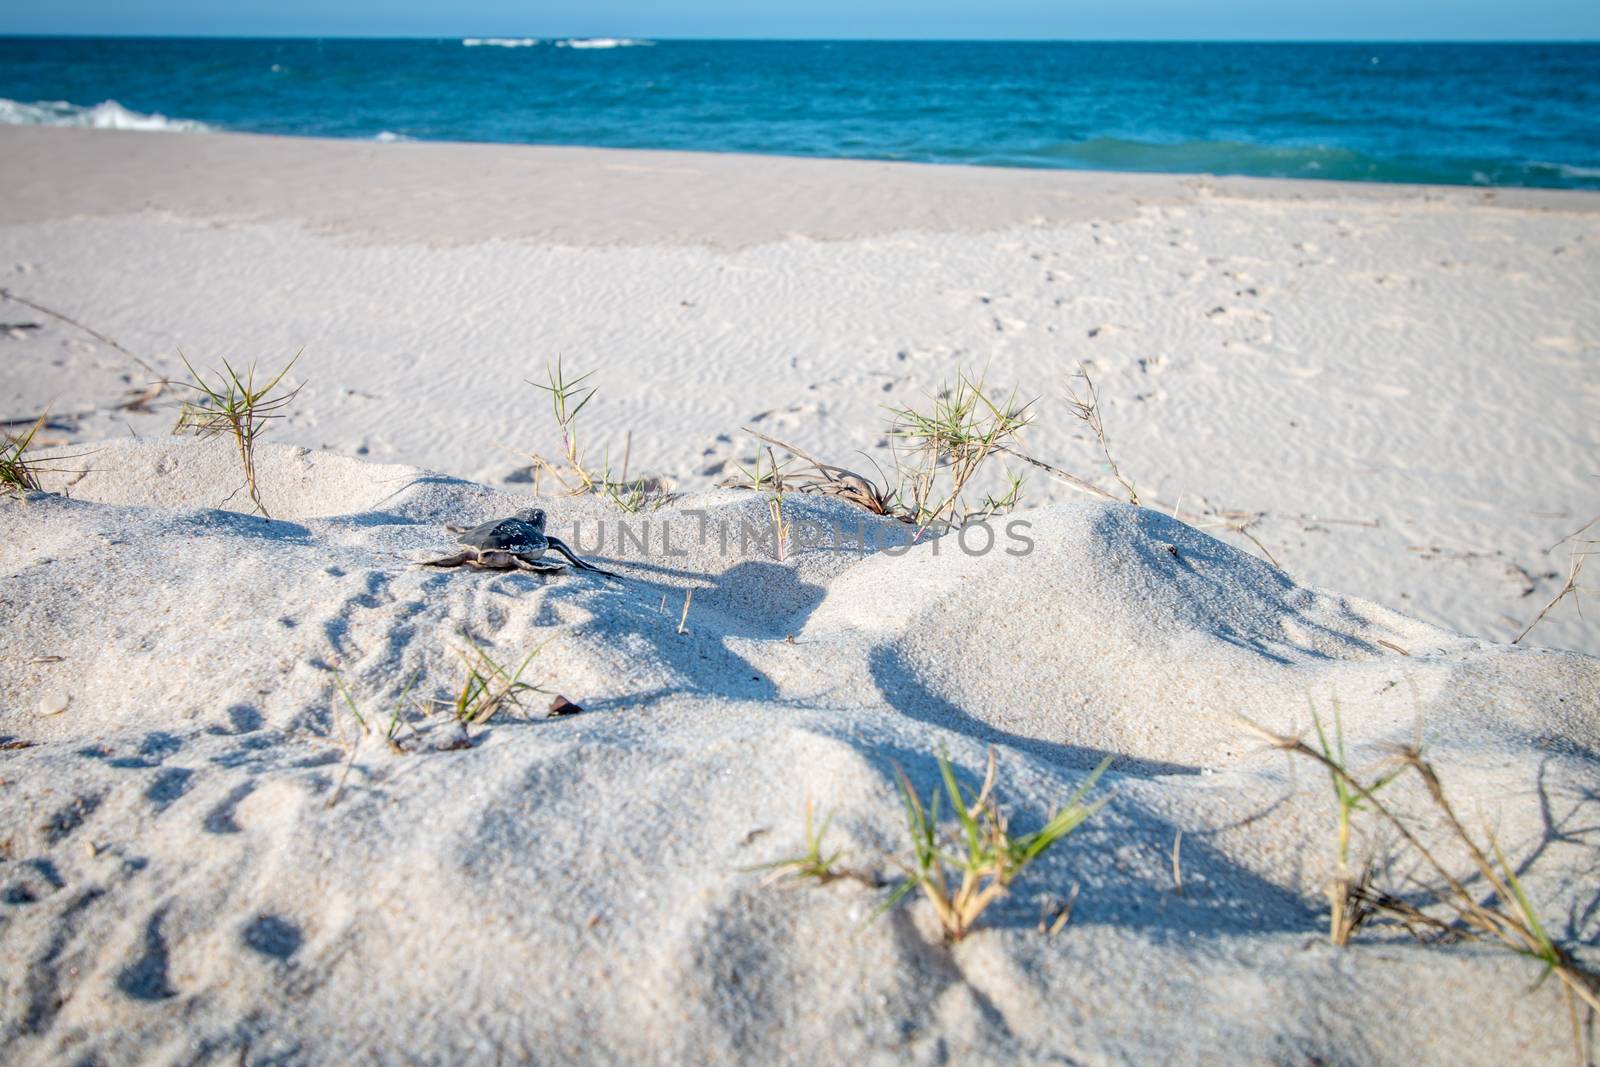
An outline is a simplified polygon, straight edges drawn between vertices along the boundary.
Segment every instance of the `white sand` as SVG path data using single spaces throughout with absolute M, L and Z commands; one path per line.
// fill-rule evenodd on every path
M 846 462 L 861 448 L 882 462 L 883 403 L 919 403 L 961 366 L 1040 399 L 1030 445 L 1041 458 L 1093 476 L 1101 467 L 1060 398 L 1079 360 L 1094 368 L 1118 458 L 1150 498 L 1191 511 L 1265 512 L 1253 531 L 1289 572 L 1487 639 L 1511 640 L 1562 584 L 1571 548 L 1558 542 L 1600 512 L 1600 196 L 1010 171 L 589 150 L 395 144 L 0 128 L 0 272 L 5 287 L 100 329 L 166 373 L 182 374 L 179 351 L 208 366 L 225 357 L 279 364 L 303 346 L 301 399 L 279 440 L 499 481 L 518 466 L 516 451 L 555 448 L 544 396 L 528 386 L 557 354 L 603 389 L 588 411 L 594 444 L 620 452 L 631 429 L 633 463 L 690 490 L 711 485 L 751 448 L 739 427 L 752 425 Z M 44 322 L 20 341 L 0 336 L 0 417 L 104 408 L 151 376 L 122 356 L 17 304 L 0 302 L 4 320 Z M 141 418 L 110 411 L 78 419 L 72 440 L 167 432 L 171 408 Z M 1600 636 L 1568 603 L 1531 640 L 1600 653 Z M 1031 501 L 1068 499 L 1070 490 L 1030 476 Z
M 238 482 L 226 445 L 164 437 L 173 412 L 106 412 L 143 371 L 57 322 L 0 343 L 4 416 L 57 404 L 60 439 L 94 446 L 90 475 L 52 480 L 65 494 L 0 505 L 0 738 L 34 743 L 0 752 L 0 1059 L 24 1063 L 659 1061 L 1546 1062 L 1571 1054 L 1563 1007 L 1550 985 L 1524 996 L 1538 969 L 1483 947 L 1421 948 L 1383 929 L 1343 952 L 1321 943 L 1333 819 L 1325 779 L 1244 735 L 1232 714 L 1295 729 L 1337 697 L 1358 763 L 1411 736 L 1415 720 L 1468 820 L 1490 819 L 1560 938 L 1593 945 L 1600 662 L 1581 654 L 1502 645 L 1553 591 L 1566 550 L 1544 551 L 1595 510 L 1600 199 L 1159 178 L 1035 174 L 646 154 L 0 129 L 0 259 L 9 289 L 91 324 L 161 369 L 229 355 L 273 361 L 304 344 L 302 397 L 261 458 L 270 523 L 219 508 Z M 843 458 L 878 441 L 882 404 L 915 400 L 963 362 L 1045 398 L 1028 445 L 1044 459 L 1100 476 L 1058 396 L 1073 359 L 1093 359 L 1122 466 L 1166 505 L 1265 510 L 1257 534 L 1288 573 L 1156 512 L 1082 501 L 1033 478 L 1032 553 L 965 555 L 947 541 L 892 555 L 810 548 L 780 561 L 737 551 L 739 522 L 765 513 L 749 494 L 705 491 L 748 448 L 743 423 Z M 941 748 L 971 781 L 994 743 L 1014 824 L 1035 826 L 1104 753 L 1111 803 L 951 950 L 921 903 L 869 922 L 884 894 L 853 884 L 767 889 L 745 867 L 794 851 L 807 796 L 836 814 L 830 840 L 887 877 L 904 843 L 890 760 L 929 790 Z M 555 351 L 601 384 L 592 432 L 687 494 L 648 518 L 685 556 L 617 552 L 616 512 L 592 500 L 549 500 L 555 533 L 593 543 L 630 581 L 426 571 L 412 562 L 450 549 L 443 522 L 479 521 L 525 504 L 527 485 L 485 486 L 518 466 L 497 444 L 554 446 L 532 378 Z M 496 720 L 469 750 L 393 753 L 369 739 L 330 809 L 352 728 L 326 668 L 339 665 L 368 712 L 380 718 L 416 672 L 420 699 L 449 696 L 465 631 L 509 661 L 544 643 L 530 676 L 589 709 L 569 719 Z M 1566 606 L 1534 634 L 1542 643 L 1594 651 L 1597 638 Z M 1040 908 L 1082 887 L 1070 925 L 1054 939 L 1034 931 Z M 862 514 L 839 502 L 791 499 L 792 514 L 856 526 Z M 733 549 L 697 542 L 695 508 L 732 529 Z M 1184 894 L 1173 892 L 1170 848 L 1181 828 Z M 1437 830 L 1413 790 L 1394 802 Z M 0 301 L 7 322 L 41 317 Z

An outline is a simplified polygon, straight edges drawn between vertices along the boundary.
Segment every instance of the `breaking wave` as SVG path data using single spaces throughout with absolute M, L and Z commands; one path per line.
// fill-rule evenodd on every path
M 29 125 L 156 131 L 198 132 L 210 129 L 206 124 L 193 120 L 168 118 L 158 113 L 147 114 L 127 109 L 114 100 L 107 100 L 91 106 L 81 106 L 62 101 L 40 101 L 30 104 L 0 97 L 0 124 Z

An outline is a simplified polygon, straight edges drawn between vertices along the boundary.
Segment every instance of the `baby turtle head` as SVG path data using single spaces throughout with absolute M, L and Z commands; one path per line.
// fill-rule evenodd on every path
M 530 508 L 521 510 L 516 513 L 516 518 L 521 521 L 533 526 L 542 532 L 546 525 L 546 513 L 541 508 Z

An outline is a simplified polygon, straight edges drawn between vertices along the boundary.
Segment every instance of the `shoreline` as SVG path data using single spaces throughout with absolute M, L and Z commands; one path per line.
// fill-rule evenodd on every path
M 192 218 L 297 219 L 313 229 L 384 243 L 470 244 L 493 239 L 547 242 L 577 247 L 701 244 L 735 250 L 800 236 L 816 240 L 852 240 L 904 232 L 970 233 L 1015 228 L 1041 228 L 1123 217 L 1143 204 L 1186 203 L 1204 197 L 1265 202 L 1350 201 L 1494 206 L 1512 210 L 1600 213 L 1600 191 L 1212 176 L 1204 174 L 1062 170 L 707 152 L 446 141 L 390 142 L 241 133 L 92 130 L 36 126 L 0 126 L 0 182 L 11 191 L 0 203 L 0 225 L 78 216 L 118 216 L 154 210 Z M 29 158 L 46 155 L 74 177 L 68 186 L 30 165 Z M 294 203 L 290 189 L 297 180 L 317 183 L 317 201 Z M 733 202 L 715 197 L 719 186 L 732 182 L 747 195 Z M 373 191 L 396 186 L 408 190 L 405 199 L 373 197 Z M 173 173 L 185 174 L 182 196 L 173 194 Z M 529 203 L 528 189 L 539 188 L 546 203 Z M 116 157 L 115 173 L 105 167 L 107 153 Z

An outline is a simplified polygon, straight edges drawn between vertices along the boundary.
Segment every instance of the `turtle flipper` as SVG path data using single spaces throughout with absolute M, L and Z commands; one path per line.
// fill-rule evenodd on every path
M 449 567 L 454 567 L 475 562 L 478 557 L 478 552 L 471 550 L 464 550 L 454 555 L 439 559 L 421 562 L 419 566 L 438 567 L 442 568 Z
M 612 579 L 621 580 L 621 576 L 615 573 L 593 565 L 582 560 L 560 539 L 546 534 L 546 540 L 549 548 L 559 552 L 578 569 L 595 573 Z
M 555 573 L 565 570 L 566 564 L 541 559 L 525 554 L 519 554 L 514 557 L 516 561 L 518 569 L 524 570 L 536 573 Z

